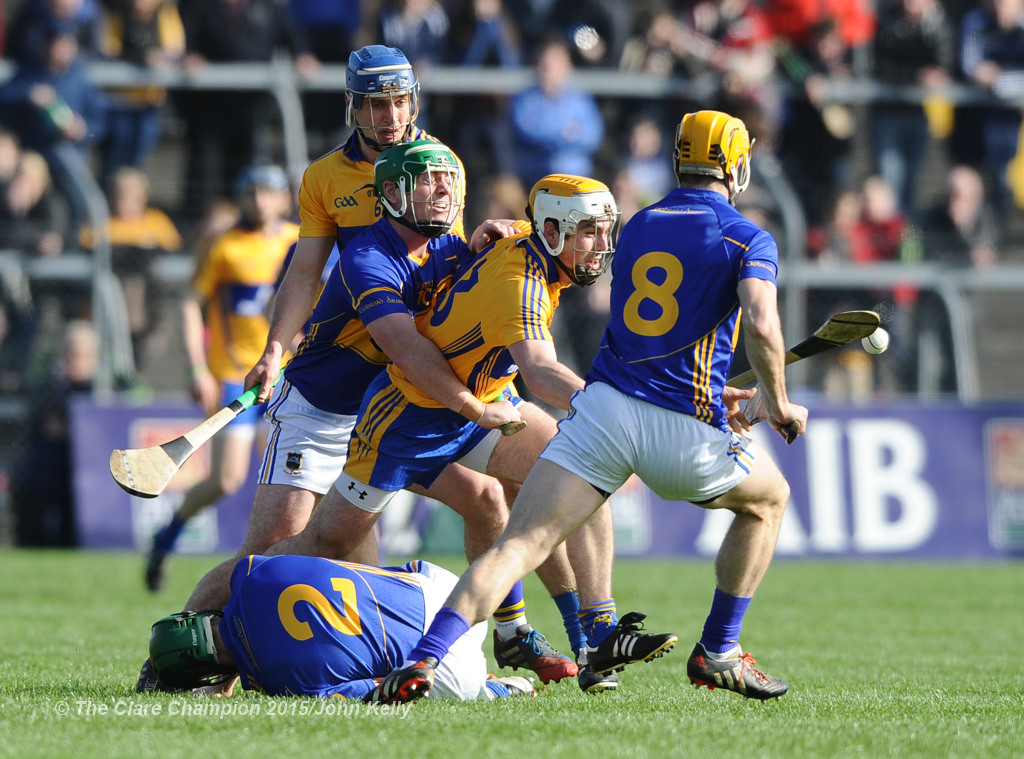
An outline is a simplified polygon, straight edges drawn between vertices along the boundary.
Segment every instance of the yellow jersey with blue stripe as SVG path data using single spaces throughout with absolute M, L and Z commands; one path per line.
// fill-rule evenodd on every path
M 772 236 L 741 215 L 722 195 L 714 191 L 680 188 L 635 215 L 623 228 L 612 264 L 611 318 L 587 381 L 601 381 L 651 404 L 690 415 L 722 430 L 729 430 L 721 395 L 730 372 L 740 331 L 740 307 L 737 290 L 740 280 L 752 277 L 776 283 L 779 250 Z
M 496 400 L 511 384 L 519 371 L 507 347 L 523 340 L 552 340 L 550 327 L 563 285 L 559 283 L 559 270 L 538 239 L 529 233 L 520 233 L 498 241 L 464 268 L 450 288 L 442 295 L 433 309 L 416 323 L 420 333 L 438 346 L 455 373 L 478 398 L 486 402 Z M 409 381 L 395 364 L 387 367 L 392 382 L 411 403 L 428 408 L 439 408 L 439 404 Z
M 383 568 L 305 556 L 249 556 L 237 562 L 230 580 L 231 592 L 220 629 L 224 644 L 238 668 L 243 687 L 273 695 L 361 698 L 375 687 L 375 680 L 402 665 L 428 624 L 423 588 L 430 581 L 434 567 L 427 562 L 415 561 L 400 567 Z
M 519 234 L 498 241 L 461 270 L 455 282 L 439 298 L 433 309 L 417 322 L 419 332 L 436 344 L 456 374 L 479 399 L 489 402 L 502 398 L 521 403 L 512 383 L 519 370 L 508 347 L 524 340 L 551 340 L 550 325 L 562 291 L 557 266 L 535 236 Z M 350 440 L 344 473 L 357 480 L 388 492 L 406 488 L 415 483 L 428 488 L 446 466 L 472 450 L 489 431 L 437 403 L 408 380 L 394 363 L 368 385 Z
M 261 357 L 269 331 L 266 310 L 288 250 L 298 234 L 298 226 L 290 222 L 281 222 L 271 235 L 239 225 L 229 230 L 216 239 L 199 265 L 193 279 L 193 289 L 207 301 L 206 322 L 209 333 L 207 360 L 211 374 L 221 382 L 242 382 L 249 370 Z
M 300 237 L 337 237 L 339 250 L 343 251 L 346 245 L 366 228 L 382 218 L 383 212 L 373 187 L 373 162 L 363 160 L 358 149 L 356 132 L 342 145 L 311 163 L 304 172 L 299 193 Z M 416 126 L 410 139 L 439 141 Z M 461 214 L 450 232 L 465 238 Z M 460 203 L 464 202 L 465 186 L 463 181 L 459 197 Z M 465 177 L 464 168 L 459 160 L 460 169 Z

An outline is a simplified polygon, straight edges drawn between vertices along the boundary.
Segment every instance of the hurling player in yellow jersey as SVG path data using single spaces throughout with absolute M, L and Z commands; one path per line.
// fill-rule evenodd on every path
M 184 340 L 191 369 L 191 393 L 208 417 L 242 393 L 245 374 L 261 353 L 268 331 L 266 311 L 287 252 L 299 232 L 296 225 L 284 219 L 290 206 L 290 188 L 286 173 L 278 166 L 263 166 L 244 171 L 237 183 L 241 216 L 239 223 L 215 239 L 193 275 L 192 290 L 183 302 Z M 150 590 L 158 590 L 162 585 L 168 557 L 186 523 L 198 512 L 242 487 L 248 477 L 253 446 L 258 443 L 261 449 L 266 443 L 266 428 L 261 419 L 265 403 L 246 410 L 212 441 L 211 471 L 206 479 L 192 486 L 169 523 L 156 534 L 147 562 L 146 583 Z

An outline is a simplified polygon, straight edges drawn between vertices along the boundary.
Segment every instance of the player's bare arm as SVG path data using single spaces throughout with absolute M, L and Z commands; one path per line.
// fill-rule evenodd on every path
M 190 381 L 190 392 L 193 398 L 201 407 L 206 415 L 210 415 L 217 409 L 219 398 L 219 384 L 208 369 L 204 340 L 204 330 L 203 311 L 205 304 L 205 299 L 193 290 L 182 301 L 183 338 L 189 363 Z
M 568 410 L 570 401 L 573 394 L 584 387 L 584 381 L 568 367 L 558 361 L 554 344 L 545 340 L 524 340 L 509 346 L 509 350 L 518 367 L 521 375 L 529 390 L 547 403 L 563 410 Z
M 743 312 L 742 321 L 746 354 L 757 377 L 764 399 L 770 425 L 786 438 L 793 423 L 797 423 L 797 434 L 802 434 L 806 428 L 807 408 L 788 401 L 785 377 L 785 348 L 777 306 L 777 289 L 773 283 L 755 278 L 746 278 L 739 283 L 738 292 Z
M 335 242 L 335 237 L 299 237 L 294 255 L 277 294 L 266 346 L 263 355 L 245 378 L 245 388 L 261 385 L 257 401 L 262 402 L 270 397 L 273 385 L 280 371 L 284 355 L 312 311 L 323 270 Z
M 506 423 L 521 421 L 521 416 L 511 402 L 483 403 L 459 379 L 434 343 L 420 335 L 410 317 L 404 314 L 388 314 L 366 325 L 371 336 L 377 344 L 397 365 L 409 380 L 437 402 L 488 429 L 497 428 Z

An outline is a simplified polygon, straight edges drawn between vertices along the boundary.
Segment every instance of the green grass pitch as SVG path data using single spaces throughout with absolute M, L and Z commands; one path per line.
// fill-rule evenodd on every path
M 1017 651 L 1024 635 L 1024 566 L 1014 562 L 959 563 L 775 561 L 747 616 L 743 641 L 768 672 L 788 679 L 791 691 L 780 700 L 760 704 L 721 690 L 694 689 L 685 677 L 685 658 L 700 632 L 712 592 L 711 560 L 661 561 L 619 560 L 616 565 L 616 597 L 620 614 L 634 609 L 647 613 L 649 630 L 677 632 L 681 643 L 663 659 L 626 668 L 618 693 L 586 697 L 569 681 L 541 689 L 537 698 L 488 703 L 418 702 L 404 716 L 380 714 L 358 703 L 327 713 L 310 713 L 324 703 L 303 699 L 274 699 L 246 693 L 219 704 L 235 712 L 180 713 L 197 701 L 179 696 L 134 694 L 135 679 L 146 652 L 150 623 L 181 606 L 198 577 L 214 562 L 211 557 L 176 558 L 167 589 L 156 597 L 143 590 L 141 557 L 133 554 L 5 550 L 0 557 L 0 757 L 190 757 L 217 755 L 276 757 L 691 757 L 1012 757 L 1024 755 L 1024 667 Z M 560 619 L 535 578 L 527 579 L 529 619 L 564 650 Z M 466 565 L 456 557 L 432 557 L 457 572 Z

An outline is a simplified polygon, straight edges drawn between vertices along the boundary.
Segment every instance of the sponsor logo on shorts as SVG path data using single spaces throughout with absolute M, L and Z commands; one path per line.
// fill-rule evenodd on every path
M 301 473 L 302 469 L 302 463 L 303 455 L 299 452 L 289 452 L 286 456 L 285 469 L 286 473 L 292 475 L 297 475 Z

